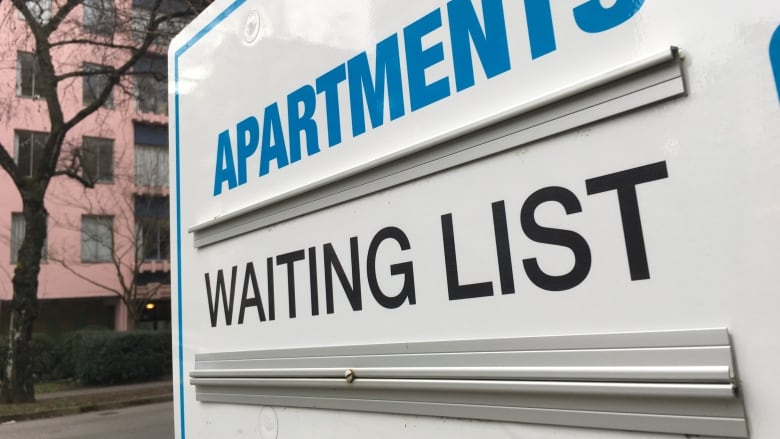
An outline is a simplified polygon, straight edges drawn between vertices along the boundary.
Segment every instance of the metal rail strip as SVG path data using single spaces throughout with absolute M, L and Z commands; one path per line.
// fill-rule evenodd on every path
M 633 110 L 686 94 L 681 58 L 677 49 L 673 47 L 654 56 L 637 61 L 544 96 L 532 102 L 520 103 L 518 107 L 453 131 L 445 135 L 408 148 L 398 153 L 350 170 L 284 195 L 243 208 L 189 228 L 194 235 L 194 246 L 199 248 L 360 197 L 515 148 Z
M 725 329 L 693 330 L 408 343 L 228 353 L 197 354 L 190 381 L 196 388 L 196 400 L 209 403 L 237 403 L 455 417 L 544 424 L 729 437 L 748 437 L 744 409 L 738 386 L 729 337 Z

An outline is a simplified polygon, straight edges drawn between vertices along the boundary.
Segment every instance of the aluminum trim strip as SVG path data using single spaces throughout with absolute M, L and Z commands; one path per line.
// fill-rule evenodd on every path
M 718 366 L 656 366 L 626 367 L 578 367 L 574 366 L 544 367 L 350 367 L 356 379 L 424 379 L 521 380 L 619 382 L 712 383 L 731 384 L 731 371 L 728 365 Z M 231 369 L 196 370 L 190 373 L 190 377 L 195 378 L 230 379 L 237 378 L 329 378 L 344 379 L 345 367 L 319 368 L 308 368 Z
M 190 227 L 189 231 L 194 234 L 194 244 L 197 248 L 221 241 L 400 184 L 556 134 L 661 101 L 686 94 L 679 54 L 675 47 L 653 56 L 621 67 L 500 114 L 455 130 L 445 135 L 403 150 L 389 156 L 267 201 L 243 208 L 218 218 Z
M 287 378 L 191 378 L 191 384 L 205 388 L 211 386 L 267 389 L 280 388 L 292 389 L 299 388 L 321 391 L 340 389 L 349 392 L 368 392 L 376 390 L 386 390 L 412 392 L 442 392 L 524 394 L 586 395 L 594 397 L 617 396 L 648 397 L 729 399 L 735 396 L 735 386 L 730 384 L 628 383 L 538 381 L 416 379 L 357 379 L 349 384 L 343 379 Z
M 305 348 L 244 352 L 198 354 L 190 382 L 195 388 L 197 401 L 215 403 L 260 404 L 340 409 L 402 414 L 431 415 L 574 426 L 732 437 L 748 437 L 743 402 L 738 389 L 731 345 L 727 329 L 716 329 L 552 336 Z

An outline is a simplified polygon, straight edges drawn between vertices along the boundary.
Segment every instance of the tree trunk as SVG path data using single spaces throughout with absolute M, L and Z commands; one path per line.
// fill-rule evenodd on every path
M 11 304 L 11 314 L 9 331 L 7 364 L 2 386 L 2 400 L 7 403 L 33 402 L 35 398 L 33 384 L 33 362 L 31 344 L 34 319 L 37 317 L 37 300 L 38 278 L 43 245 L 45 241 L 47 232 L 46 222 L 47 214 L 43 204 L 43 193 L 40 197 L 24 197 L 25 236 L 19 251 L 13 279 L 13 298 Z

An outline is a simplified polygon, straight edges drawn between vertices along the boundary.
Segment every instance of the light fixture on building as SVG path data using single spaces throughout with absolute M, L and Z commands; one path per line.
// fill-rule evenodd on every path
M 146 304 L 145 307 L 148 310 L 152 310 L 154 309 L 156 305 L 154 303 L 150 302 Z

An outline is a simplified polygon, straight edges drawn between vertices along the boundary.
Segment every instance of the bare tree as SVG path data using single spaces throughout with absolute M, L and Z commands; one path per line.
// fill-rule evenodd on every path
M 2 386 L 3 402 L 26 402 L 34 400 L 30 342 L 37 311 L 38 278 L 43 245 L 47 237 L 47 212 L 45 200 L 50 184 L 62 176 L 75 180 L 90 189 L 95 182 L 84 174 L 80 155 L 74 150 L 68 152 L 66 141 L 69 132 L 105 105 L 110 105 L 115 88 L 132 95 L 136 81 L 130 80 L 131 76 L 148 76 L 159 77 L 165 73 L 152 69 L 133 69 L 150 53 L 164 54 L 165 41 L 185 21 L 192 17 L 207 4 L 209 0 L 180 2 L 169 0 L 110 0 L 10 0 L 15 13 L 4 13 L 0 27 L 5 32 L 13 32 L 32 49 L 36 80 L 36 97 L 45 103 L 45 118 L 49 128 L 44 140 L 35 145 L 36 158 L 23 166 L 12 155 L 13 146 L 0 144 L 0 166 L 10 177 L 22 200 L 25 234 L 20 247 L 12 280 L 13 288 L 9 334 L 8 359 Z M 73 102 L 74 84 L 77 80 L 89 85 L 89 99 L 75 100 L 83 104 L 73 112 L 64 103 Z M 68 53 L 90 54 L 91 64 L 70 62 Z M 87 12 L 100 15 L 95 19 L 86 20 Z M 85 24 L 95 27 L 85 33 Z M 24 21 L 16 19 L 18 13 Z M 106 27 L 113 29 L 110 35 Z
M 53 201 L 58 204 L 70 206 L 76 214 L 58 216 L 50 221 L 50 228 L 62 228 L 72 231 L 70 238 L 80 236 L 81 244 L 66 240 L 49 243 L 48 260 L 59 264 L 74 276 L 97 288 L 111 293 L 117 297 L 125 307 L 131 327 L 136 327 L 147 304 L 161 293 L 170 282 L 157 279 L 146 282 L 141 282 L 150 265 L 170 259 L 170 244 L 168 210 L 168 198 L 157 190 L 148 188 L 144 191 L 135 191 L 132 176 L 114 175 L 113 186 L 120 188 L 107 196 L 93 193 L 86 187 L 77 199 L 72 193 L 58 194 Z M 96 277 L 84 270 L 84 258 L 98 259 L 109 266 L 113 274 L 109 279 Z

